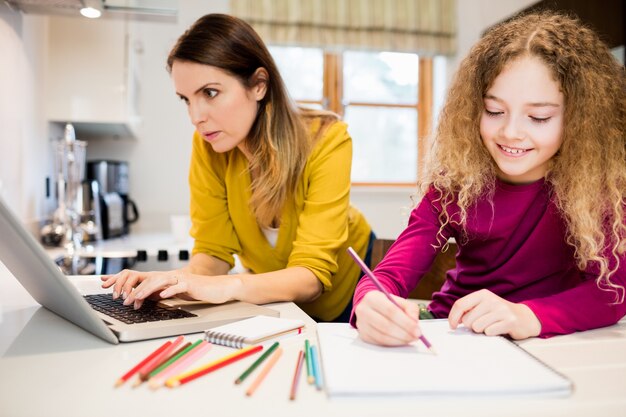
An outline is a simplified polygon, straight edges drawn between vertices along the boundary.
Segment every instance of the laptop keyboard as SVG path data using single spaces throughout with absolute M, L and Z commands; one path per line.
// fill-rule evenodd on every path
M 121 298 L 116 300 L 112 298 L 111 294 L 96 294 L 83 296 L 91 306 L 95 310 L 105 314 L 127 324 L 151 322 L 192 317 L 196 317 L 195 314 L 182 310 L 164 308 L 158 305 L 156 301 L 150 300 L 145 300 L 141 308 L 136 310 L 131 306 L 127 306 L 123 305 Z

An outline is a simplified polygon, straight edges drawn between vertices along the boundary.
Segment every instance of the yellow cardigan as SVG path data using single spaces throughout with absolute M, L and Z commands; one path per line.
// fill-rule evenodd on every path
M 316 143 L 308 159 L 293 200 L 286 203 L 280 223 L 276 248 L 270 245 L 249 207 L 251 178 L 248 169 L 248 160 L 237 148 L 224 153 L 215 153 L 196 131 L 194 135 L 189 177 L 191 196 L 190 214 L 192 221 L 191 234 L 195 240 L 193 253 L 206 253 L 234 266 L 233 254 L 238 254 L 244 266 L 253 273 L 263 273 L 298 266 L 311 270 L 323 284 L 324 292 L 314 302 L 298 304 L 310 315 L 326 321 L 332 320 L 342 313 L 352 296 L 361 271 L 345 251 L 351 245 L 361 257 L 365 256 L 371 228 L 361 213 L 349 203 L 352 143 L 345 123 L 338 121 L 330 125 Z

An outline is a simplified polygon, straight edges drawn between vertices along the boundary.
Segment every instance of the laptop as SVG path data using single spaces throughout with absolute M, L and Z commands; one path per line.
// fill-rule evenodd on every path
M 94 295 L 94 280 L 100 281 L 98 277 L 92 276 L 87 279 L 72 280 L 63 274 L 59 268 L 0 197 L 0 259 L 36 301 L 46 308 L 78 326 L 110 343 L 129 342 L 199 332 L 224 324 L 258 315 L 279 316 L 278 311 L 265 307 L 237 301 L 219 305 L 200 303 L 182 303 L 178 306 L 169 302 L 164 308 L 160 303 L 153 303 L 136 311 L 129 306 L 124 306 L 120 300 L 112 300 L 110 293 Z M 91 306 L 86 297 L 95 297 Z M 107 305 L 113 302 L 113 306 Z

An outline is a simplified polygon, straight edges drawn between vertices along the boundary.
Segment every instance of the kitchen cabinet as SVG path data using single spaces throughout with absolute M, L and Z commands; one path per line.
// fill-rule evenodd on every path
M 140 49 L 134 41 L 130 32 L 130 22 L 123 20 L 95 20 L 82 18 L 54 16 L 49 18 L 48 22 L 45 105 L 47 120 L 54 122 L 73 122 L 80 139 L 87 139 L 91 136 L 133 137 L 136 129 L 140 125 L 139 96 L 139 59 Z

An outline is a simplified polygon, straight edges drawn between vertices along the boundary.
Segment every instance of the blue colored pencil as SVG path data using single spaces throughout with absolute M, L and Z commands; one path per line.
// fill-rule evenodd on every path
M 323 385 L 322 372 L 321 373 L 320 361 L 316 346 L 311 346 L 311 353 L 313 369 L 315 377 L 315 382 L 317 390 L 321 390 Z

